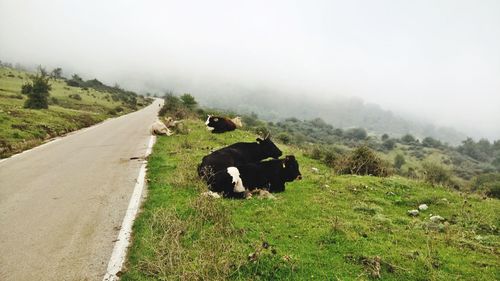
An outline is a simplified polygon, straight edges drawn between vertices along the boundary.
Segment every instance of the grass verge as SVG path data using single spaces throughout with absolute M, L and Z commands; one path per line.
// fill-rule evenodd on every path
M 496 280 L 500 279 L 499 238 L 500 217 L 498 200 L 463 194 L 441 187 L 399 177 L 382 178 L 367 176 L 335 176 L 330 169 L 318 162 L 306 157 L 296 148 L 280 145 L 285 154 L 296 154 L 304 180 L 288 184 L 285 192 L 277 195 L 277 200 L 233 200 L 208 198 L 200 195 L 207 188 L 197 177 L 196 168 L 202 157 L 214 149 L 239 141 L 252 141 L 256 138 L 246 131 L 237 131 L 220 135 L 211 134 L 204 129 L 203 121 L 187 121 L 191 134 L 159 137 L 148 163 L 148 197 L 134 226 L 134 236 L 123 280 L 364 280 L 381 278 L 385 280 Z M 407 211 L 425 203 L 430 208 L 416 217 L 407 216 Z M 434 223 L 430 220 L 431 215 L 441 215 L 446 221 Z

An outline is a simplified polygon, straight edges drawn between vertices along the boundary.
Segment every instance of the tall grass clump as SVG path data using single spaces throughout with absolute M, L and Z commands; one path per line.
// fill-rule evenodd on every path
M 187 210 L 181 211 L 171 208 L 158 208 L 151 212 L 152 218 L 147 226 L 149 235 L 143 239 L 142 243 L 148 248 L 148 255 L 138 263 L 138 267 L 145 275 L 158 280 L 225 280 L 235 273 L 246 261 L 245 255 L 241 252 L 240 233 L 232 224 L 229 209 L 213 198 L 204 196 L 198 196 L 191 201 Z
M 360 146 L 346 155 L 338 159 L 335 164 L 335 169 L 338 174 L 345 174 L 368 175 L 379 176 L 383 177 L 390 176 L 393 172 L 391 168 L 389 163 L 383 160 L 375 154 L 373 150 L 366 146 Z
M 422 165 L 423 173 L 423 177 L 425 181 L 434 185 L 449 185 L 451 182 L 451 172 L 443 166 L 433 162 L 423 162 Z

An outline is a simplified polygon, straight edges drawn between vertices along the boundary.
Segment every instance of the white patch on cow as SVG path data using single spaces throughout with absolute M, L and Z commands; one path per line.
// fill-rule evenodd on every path
M 208 126 L 209 122 L 209 119 L 213 116 L 209 115 L 208 116 L 208 117 L 205 123 L 207 130 L 210 131 L 214 130 L 216 128 Z
M 245 191 L 245 187 L 243 185 L 242 179 L 240 178 L 240 174 L 238 169 L 235 167 L 228 167 L 227 170 L 228 174 L 232 177 L 232 182 L 234 185 L 234 192 L 239 192 L 237 193 L 243 192 Z

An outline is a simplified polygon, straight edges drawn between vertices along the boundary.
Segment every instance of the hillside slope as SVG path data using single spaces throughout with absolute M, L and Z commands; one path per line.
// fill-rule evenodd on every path
M 191 120 L 186 123 L 190 130 L 189 135 L 175 135 L 171 137 L 159 137 L 148 163 L 149 193 L 142 212 L 134 226 L 134 238 L 123 280 L 344 280 L 380 278 L 384 280 L 496 280 L 500 279 L 499 236 L 500 220 L 498 200 L 459 193 L 443 187 L 397 177 L 382 178 L 366 176 L 336 176 L 323 164 L 307 157 L 299 149 L 279 144 L 285 155 L 292 154 L 297 156 L 304 179 L 288 184 L 284 193 L 277 194 L 277 200 L 261 199 L 239 200 L 217 199 L 202 196 L 205 186 L 197 177 L 196 166 L 209 151 L 239 141 L 253 141 L 256 136 L 243 130 L 219 135 L 211 134 L 205 130 L 202 120 Z M 406 212 L 424 203 L 430 208 L 416 217 L 409 217 Z M 435 223 L 430 220 L 431 215 L 441 215 L 446 221 Z M 319 172 L 313 172 L 313 167 L 318 168 Z
M 65 81 L 60 79 L 50 81 L 52 88 L 49 99 L 49 109 L 35 110 L 22 108 L 27 98 L 21 94 L 21 87 L 28 79 L 30 73 L 15 70 L 10 68 L 0 67 L 0 158 L 6 157 L 37 145 L 48 139 L 97 123 L 111 117 L 129 113 L 150 103 L 138 95 L 136 105 L 126 104 L 107 92 L 86 88 L 73 87 L 66 85 Z

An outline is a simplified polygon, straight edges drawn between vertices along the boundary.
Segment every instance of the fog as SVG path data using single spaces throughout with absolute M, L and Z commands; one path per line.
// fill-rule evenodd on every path
M 477 138 L 500 139 L 500 19 L 500 1 L 435 1 L 174 1 L 52 1 L 0 0 L 0 60 L 31 66 L 41 64 L 49 68 L 62 67 L 65 75 L 77 73 L 85 79 L 96 78 L 111 84 L 116 83 L 140 92 L 160 93 L 166 89 L 180 93 L 190 92 L 201 100 L 220 99 L 237 101 L 241 89 L 257 91 L 261 89 L 276 93 L 275 98 L 290 95 L 303 99 L 323 101 L 336 97 L 358 97 L 404 116 L 426 120 L 440 126 L 451 126 Z

